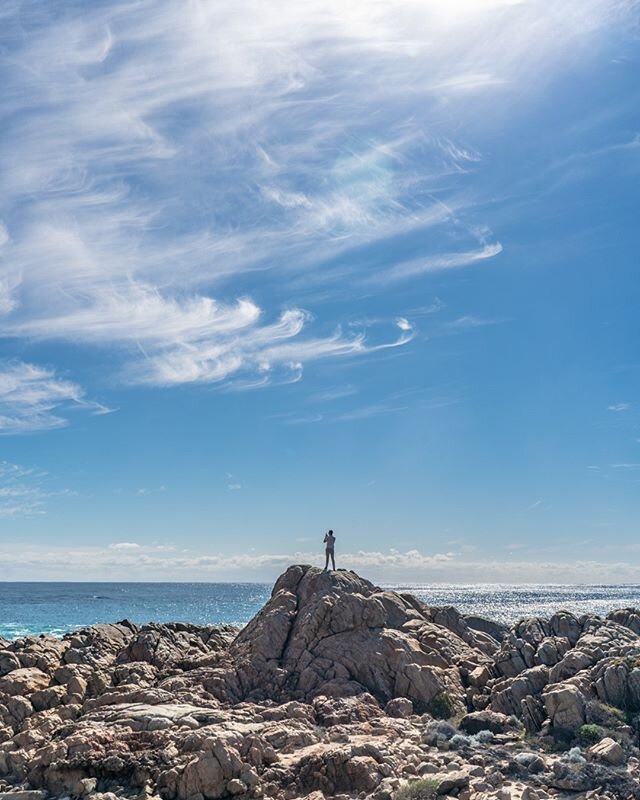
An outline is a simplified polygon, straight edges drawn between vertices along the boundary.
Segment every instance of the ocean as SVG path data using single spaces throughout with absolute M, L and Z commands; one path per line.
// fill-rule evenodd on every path
M 250 583 L 110 583 L 0 582 L 0 638 L 13 639 L 27 635 L 46 633 L 60 636 L 69 631 L 92 624 L 118 621 L 126 618 L 137 623 L 177 621 L 201 624 L 246 624 L 268 599 L 272 584 Z M 640 607 L 640 584 L 549 585 L 542 584 L 528 585 L 495 584 L 477 585 L 426 584 L 396 585 L 385 588 L 410 592 L 430 605 L 453 605 L 463 613 L 480 615 L 503 622 L 512 622 L 522 617 L 551 615 L 555 610 L 566 609 L 577 614 L 592 613 L 603 615 L 618 607 Z

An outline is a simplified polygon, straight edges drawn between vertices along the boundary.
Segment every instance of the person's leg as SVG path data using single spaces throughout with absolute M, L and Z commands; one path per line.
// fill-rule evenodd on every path
M 324 570 L 326 571 L 328 569 L 329 559 L 329 552 L 327 549 L 326 553 L 326 557 Z
M 334 551 L 331 551 L 331 556 L 332 568 L 334 572 L 336 568 L 335 566 L 335 562 Z

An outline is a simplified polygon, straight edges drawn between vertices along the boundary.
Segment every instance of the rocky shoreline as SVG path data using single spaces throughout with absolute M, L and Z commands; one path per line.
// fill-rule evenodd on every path
M 329 573 L 301 565 L 289 568 L 276 582 L 270 600 L 245 628 L 120 623 L 94 626 L 57 638 L 43 636 L 0 642 L 0 799 L 21 800 L 68 797 L 108 800 L 118 797 L 171 800 L 218 800 L 224 798 L 322 799 L 403 800 L 455 797 L 465 800 L 542 800 L 546 798 L 640 798 L 638 727 L 640 720 L 640 611 L 620 609 L 603 618 L 560 611 L 548 619 L 525 619 L 510 627 L 458 613 L 453 607 L 428 607 L 410 595 L 384 591 L 350 571 Z

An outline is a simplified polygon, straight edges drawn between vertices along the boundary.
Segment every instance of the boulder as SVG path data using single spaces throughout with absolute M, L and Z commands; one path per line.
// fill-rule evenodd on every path
M 187 764 L 178 781 L 177 788 L 177 793 L 179 800 L 184 800 L 199 795 L 210 800 L 216 800 L 226 793 L 228 782 L 240 775 L 242 763 L 238 753 L 234 749 L 226 747 L 221 741 L 216 741 L 211 744 L 211 749 L 205 751 L 193 759 Z
M 467 787 L 469 784 L 470 777 L 467 771 L 460 770 L 458 771 L 452 771 L 445 774 L 436 774 L 432 776 L 433 786 L 437 795 L 447 795 L 454 791 L 458 791 Z
M 464 619 L 468 626 L 473 630 L 487 634 L 498 643 L 502 641 L 509 631 L 508 625 L 479 616 L 475 615 L 465 615 Z
M 318 723 L 326 727 L 351 724 L 358 722 L 365 722 L 380 717 L 382 713 L 380 706 L 370 694 L 365 692 L 355 697 L 344 698 L 321 695 L 313 699 L 312 707 Z M 399 701 L 405 698 L 398 698 Z M 410 701 L 406 701 L 412 706 Z M 406 710 L 406 705 L 402 707 Z
M 640 636 L 640 613 L 639 609 L 629 608 L 618 609 L 611 612 L 607 615 L 607 619 L 628 628 L 636 634 Z
M 543 697 L 546 711 L 554 729 L 558 731 L 568 731 L 573 732 L 585 722 L 585 698 L 581 691 L 574 685 L 562 683 L 549 686 L 545 691 Z
M 180 664 L 189 665 L 197 662 L 204 657 L 220 650 L 218 637 L 211 635 L 211 629 L 179 623 L 144 625 L 136 632 L 127 645 L 118 655 L 116 661 L 121 664 L 144 662 L 159 668 L 165 668 L 171 665 Z
M 0 650 L 0 677 L 4 676 L 13 671 L 20 668 L 21 664 L 19 660 L 15 654 L 6 650 Z
M 385 706 L 385 712 L 388 716 L 396 718 L 409 718 L 413 713 L 413 703 L 408 698 L 398 697 L 389 701 Z
M 36 711 L 42 711 L 47 709 L 54 708 L 62 704 L 63 699 L 67 693 L 66 687 L 62 686 L 49 687 L 33 692 L 30 696 L 30 700 L 33 706 Z
M 100 669 L 111 667 L 119 653 L 123 651 L 139 629 L 134 623 L 125 620 L 118 623 L 110 624 L 99 624 L 68 634 L 63 638 L 67 647 L 63 659 L 66 664 L 81 664 Z
M 470 686 L 479 688 L 483 687 L 487 684 L 491 677 L 490 671 L 487 665 L 481 665 L 472 670 L 468 675 L 467 680 Z
M 502 734 L 510 732 L 516 727 L 512 718 L 498 712 L 487 710 L 472 712 L 464 716 L 460 721 L 460 728 L 467 733 L 471 735 L 475 734 L 483 730 L 488 730 L 495 734 Z
M 35 667 L 26 667 L 13 670 L 0 679 L 0 693 L 4 693 L 11 696 L 27 696 L 49 686 L 50 681 L 50 677 L 39 669 Z
M 35 667 L 47 673 L 51 673 L 59 665 L 68 646 L 65 641 L 49 635 L 27 637 L 16 642 L 12 649 L 17 656 L 22 667 Z
M 591 747 L 588 752 L 591 757 L 615 766 L 622 764 L 625 758 L 625 754 L 623 749 L 620 744 L 610 737 L 606 737 Z
M 488 662 L 488 658 L 451 630 L 432 621 L 412 604 L 397 595 L 382 591 L 353 573 L 345 571 L 325 572 L 317 568 L 296 566 L 279 579 L 267 604 L 240 633 L 229 650 L 237 667 L 227 680 L 227 697 L 240 691 L 240 697 L 270 698 L 280 702 L 336 692 L 340 685 L 347 687 L 359 686 L 385 704 L 394 697 L 407 697 L 419 713 L 427 711 L 434 700 L 445 694 L 451 697 L 453 708 L 462 692 L 458 663 L 477 665 Z
M 351 748 L 334 748 L 311 754 L 302 758 L 296 766 L 296 785 L 301 794 L 306 794 L 315 790 L 320 790 L 327 796 L 343 793 L 353 795 L 362 792 L 369 794 L 378 786 L 383 777 L 378 762 L 374 757 L 366 755 L 354 755 Z

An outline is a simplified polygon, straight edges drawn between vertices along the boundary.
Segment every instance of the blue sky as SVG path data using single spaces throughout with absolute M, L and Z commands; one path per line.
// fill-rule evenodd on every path
M 382 581 L 638 581 L 639 571 L 640 405 L 638 227 L 640 160 L 639 5 L 631 0 L 571 0 L 557 5 L 535 0 L 421 0 L 282 3 L 151 0 L 45 4 L 8 0 L 0 15 L 0 579 L 269 580 L 291 561 L 319 561 L 324 529 L 336 529 L 339 563 Z

